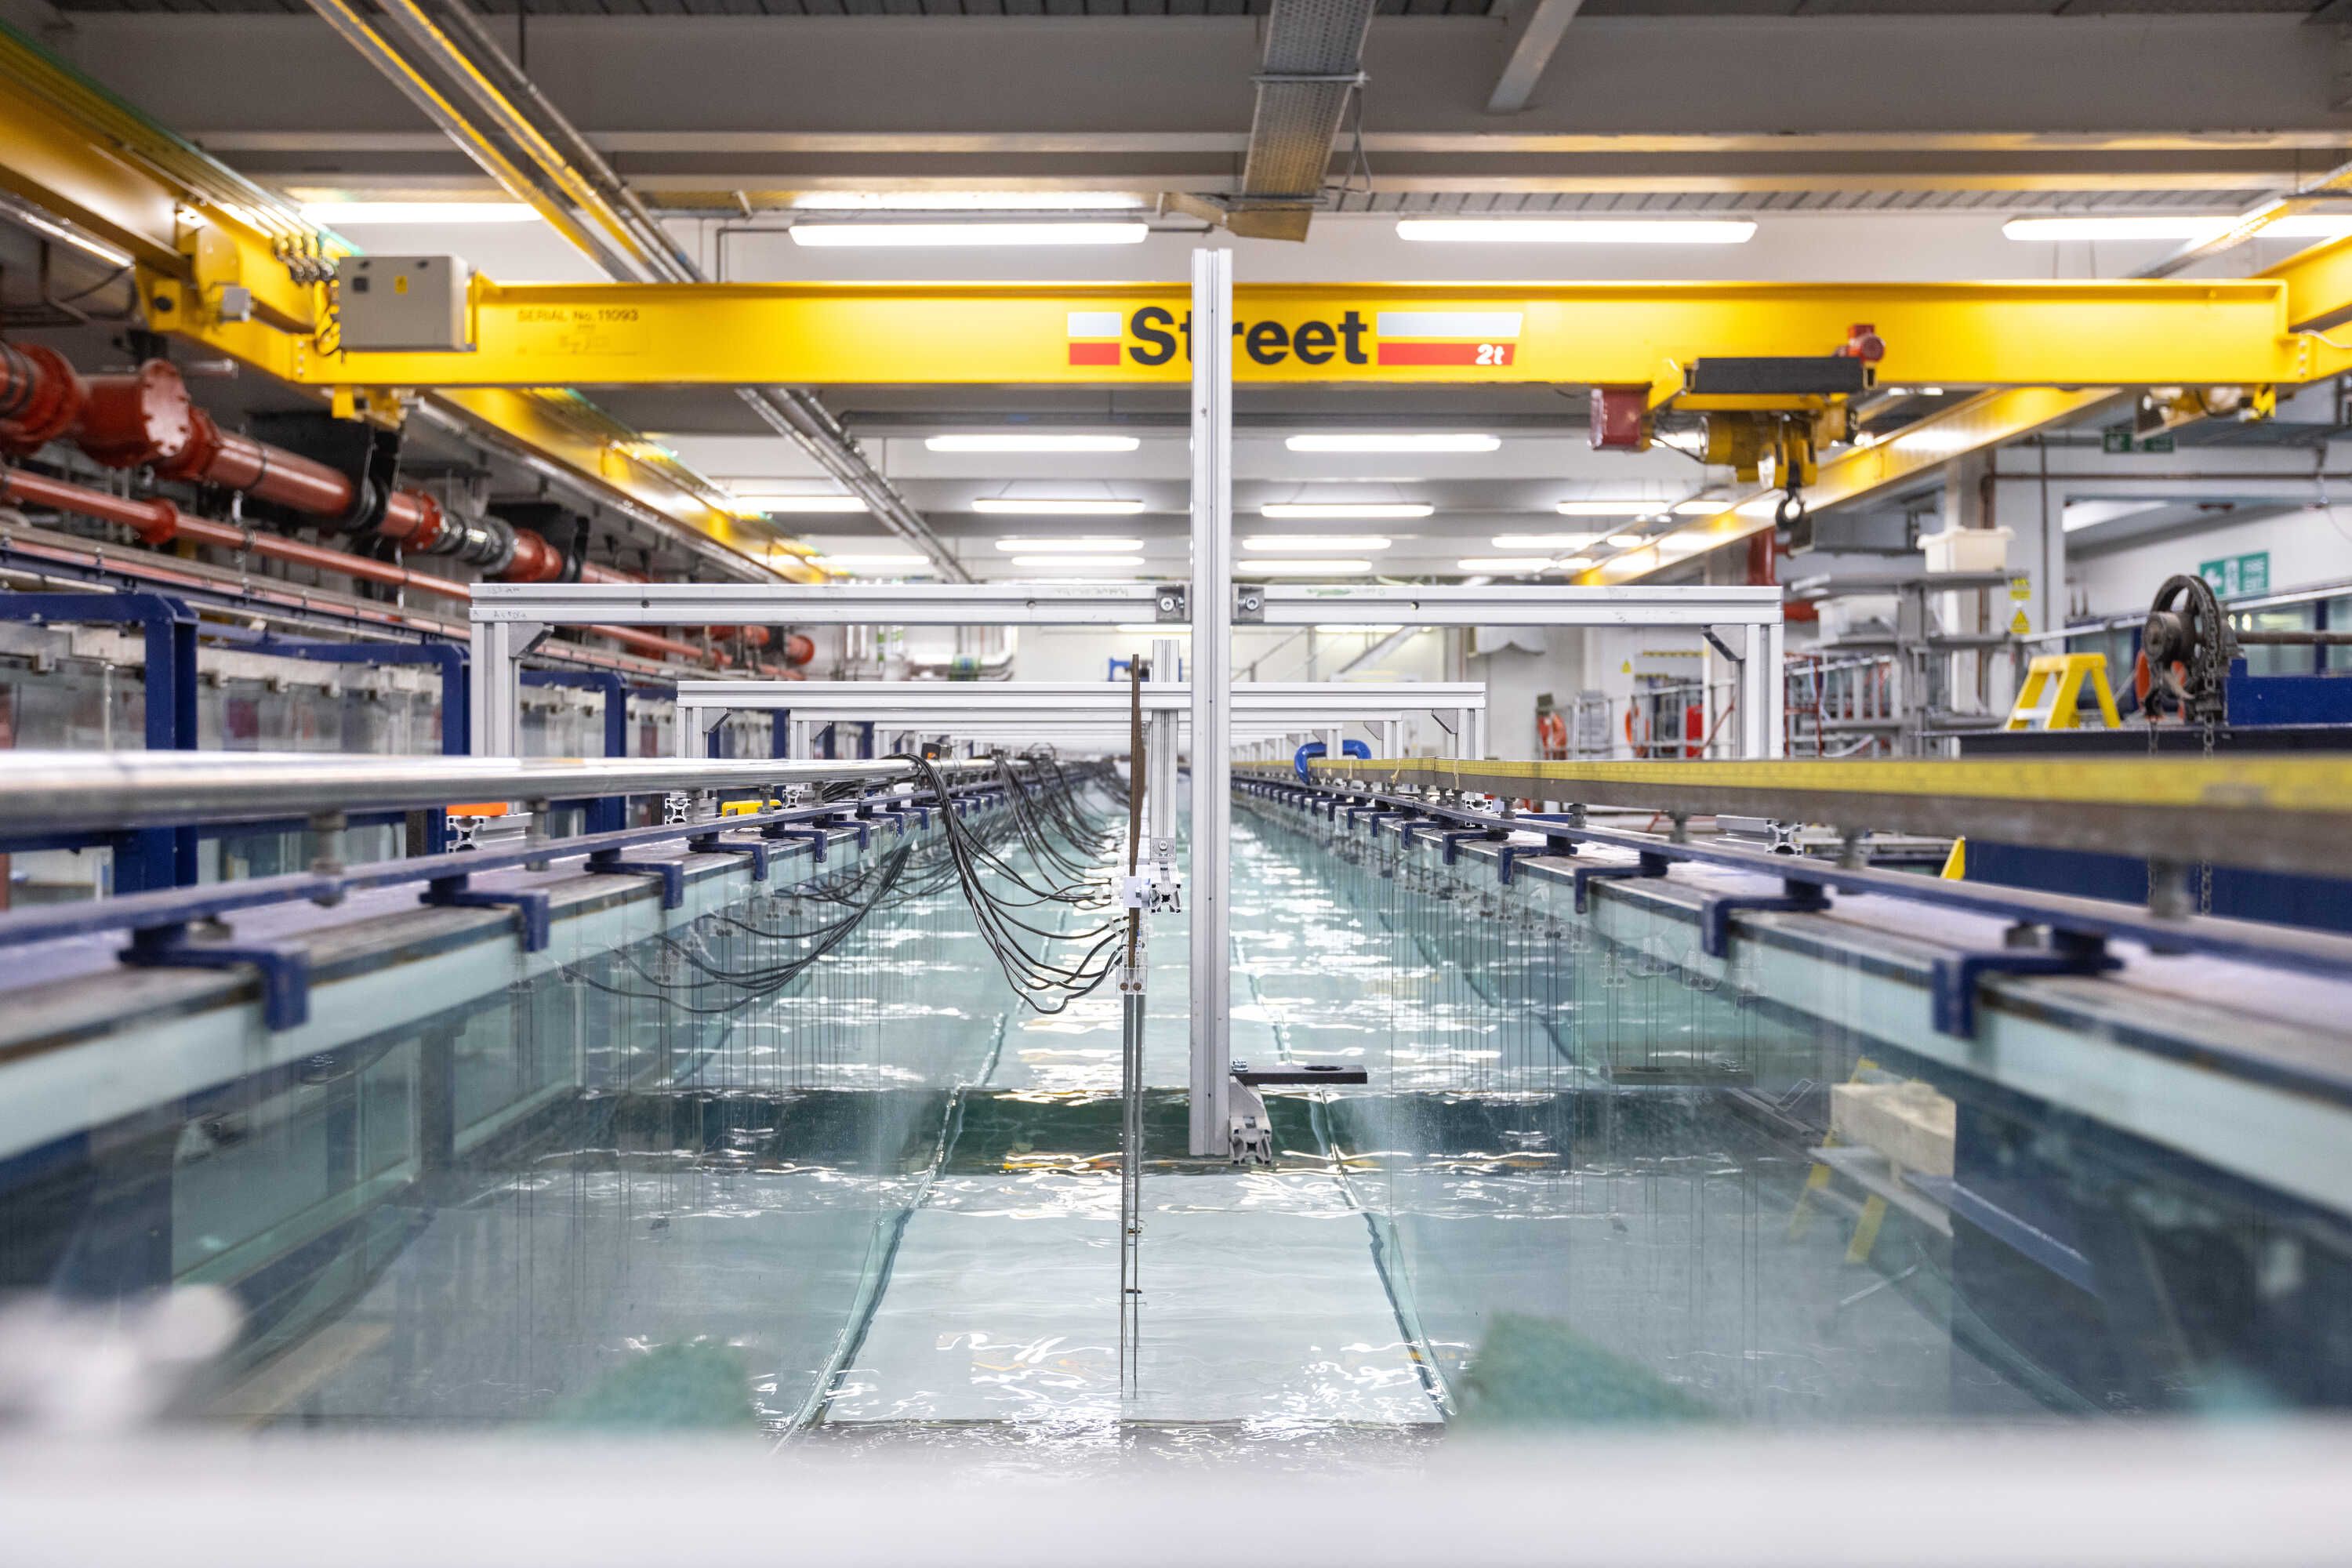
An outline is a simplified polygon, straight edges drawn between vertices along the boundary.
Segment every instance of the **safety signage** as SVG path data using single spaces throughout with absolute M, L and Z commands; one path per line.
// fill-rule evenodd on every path
M 2218 596 L 2226 599 L 2266 595 L 2270 590 L 2270 561 L 2268 552 L 2264 550 L 2200 563 L 2199 574 Z

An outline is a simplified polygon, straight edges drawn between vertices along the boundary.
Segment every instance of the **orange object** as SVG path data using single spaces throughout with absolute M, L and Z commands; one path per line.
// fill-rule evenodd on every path
M 502 816 L 509 814 L 510 808 L 509 804 L 505 802 L 484 802 L 485 803 L 453 804 L 446 808 L 448 814 L 486 817 Z
M 1536 720 L 1539 751 L 1546 760 L 1563 760 L 1567 756 L 1568 731 L 1565 720 L 1556 708 L 1539 711 Z

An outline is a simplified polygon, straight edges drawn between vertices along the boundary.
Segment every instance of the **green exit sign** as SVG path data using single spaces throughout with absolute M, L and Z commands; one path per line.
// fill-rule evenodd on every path
M 2264 550 L 2200 563 L 2199 574 L 2220 598 L 2226 599 L 2262 595 L 2270 592 L 2270 564 L 2268 552 Z
M 2161 433 L 2137 439 L 2130 428 L 2119 426 L 2106 429 L 2102 433 L 2103 449 L 2107 455 L 2154 454 L 2172 453 L 2175 449 L 2175 438 L 2170 433 Z

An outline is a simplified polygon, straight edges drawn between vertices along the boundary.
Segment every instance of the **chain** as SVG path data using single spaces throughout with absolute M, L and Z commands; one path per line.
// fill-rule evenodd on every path
M 2199 870 L 2198 910 L 2200 914 L 2210 914 L 2213 868 L 2210 860 L 2200 862 Z M 2201 755 L 2209 763 L 2215 755 L 2217 722 L 2209 716 L 2202 727 Z
M 2158 739 L 2152 705 L 2158 686 L 2151 673 L 2148 695 L 2141 703 L 2140 715 L 2147 733 L 2148 753 L 2152 763 L 2158 755 Z M 2158 862 L 2155 857 L 2149 856 L 2147 864 L 2147 901 L 2152 908 L 2158 901 Z

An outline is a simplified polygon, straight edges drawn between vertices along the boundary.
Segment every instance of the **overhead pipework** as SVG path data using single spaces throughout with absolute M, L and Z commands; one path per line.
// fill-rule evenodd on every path
M 62 441 L 105 468 L 142 470 L 160 481 L 229 490 L 257 505 L 249 518 L 287 527 L 316 527 L 344 535 L 352 548 L 337 550 L 195 516 L 166 498 L 122 496 L 13 467 L 0 472 L 0 499 L 77 513 L 130 528 L 150 546 L 181 542 L 233 550 L 383 587 L 463 601 L 471 598 L 471 585 L 363 553 L 368 540 L 383 540 L 403 557 L 445 557 L 502 582 L 618 584 L 643 581 L 642 574 L 588 562 L 581 521 L 551 503 L 530 503 L 521 510 L 564 521 L 572 539 L 558 543 L 548 528 L 512 521 L 513 505 L 472 512 L 396 481 L 397 443 L 372 426 L 306 415 L 292 422 L 349 449 L 345 467 L 225 428 L 192 399 L 180 371 L 166 360 L 148 360 L 131 372 L 83 376 L 58 352 L 45 345 L 0 342 L 0 453 L 21 458 Z M 600 627 L 595 632 L 655 657 L 724 666 L 734 661 L 722 651 L 636 628 Z M 768 645 L 767 627 L 710 628 L 753 648 Z M 786 643 L 786 664 L 797 668 L 814 658 L 814 646 L 800 637 Z
M 464 7 L 435 0 L 430 15 L 416 0 L 387 0 L 384 14 L 413 53 L 405 53 L 344 0 L 310 0 L 314 9 L 413 101 L 512 197 L 529 204 L 606 275 L 625 280 L 688 283 L 709 281 L 691 256 L 673 240 L 646 205 Z M 740 385 L 736 394 L 762 422 L 796 444 L 900 540 L 924 554 L 945 581 L 970 582 L 971 576 L 912 505 L 868 459 L 856 441 L 815 395 L 794 386 Z

